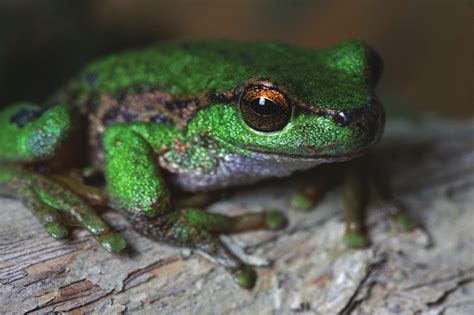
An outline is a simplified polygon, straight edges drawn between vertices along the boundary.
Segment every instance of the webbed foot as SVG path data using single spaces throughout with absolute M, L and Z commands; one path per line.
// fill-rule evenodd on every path
M 370 245 L 370 241 L 366 233 L 357 232 L 353 231 L 347 231 L 344 236 L 344 241 L 346 245 L 350 248 L 364 248 L 369 246 Z
M 406 213 L 399 213 L 393 217 L 393 220 L 396 226 L 403 231 L 412 231 L 420 226 L 419 222 L 413 217 Z
M 0 182 L 6 189 L 9 194 L 18 197 L 34 213 L 46 230 L 49 235 L 57 239 L 65 238 L 69 233 L 66 222 L 71 220 L 75 223 L 89 231 L 101 245 L 106 250 L 110 252 L 121 252 L 126 246 L 126 241 L 118 234 L 113 232 L 111 228 L 78 196 L 58 182 L 32 171 L 25 170 L 19 167 L 7 167 L 2 169 L 2 182 Z
M 236 284 L 245 289 L 251 289 L 255 284 L 257 278 L 255 270 L 250 266 L 245 264 L 228 249 L 224 243 L 219 239 L 219 235 L 226 234 L 237 233 L 261 229 L 276 230 L 284 228 L 287 224 L 287 220 L 283 214 L 277 210 L 271 209 L 258 213 L 251 213 L 232 217 L 214 213 L 210 213 L 197 209 L 183 209 L 169 213 L 165 216 L 152 219 L 155 221 L 140 225 L 148 227 L 146 231 L 140 228 L 145 235 L 162 241 L 175 243 L 175 244 L 197 249 L 208 255 L 219 264 L 225 267 L 227 271 L 231 274 Z

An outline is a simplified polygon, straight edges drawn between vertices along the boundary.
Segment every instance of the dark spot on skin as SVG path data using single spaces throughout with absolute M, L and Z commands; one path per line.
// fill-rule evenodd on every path
M 165 107 L 169 110 L 184 109 L 192 105 L 198 106 L 200 102 L 200 100 L 196 98 L 195 99 L 185 100 L 179 100 L 165 103 Z
M 124 90 L 122 90 L 118 92 L 117 93 L 115 97 L 118 102 L 121 103 L 124 101 L 127 95 L 127 92 Z
M 156 99 L 159 104 L 166 105 L 166 101 L 164 97 L 160 96 L 157 96 Z
M 175 102 L 176 107 L 180 109 L 186 108 L 188 105 L 192 103 L 193 102 L 189 102 L 185 100 L 186 101 L 183 101 Z
M 150 112 L 154 110 L 155 109 L 154 107 L 154 103 L 153 105 L 152 101 L 148 100 L 145 103 L 145 107 L 146 111 Z
M 93 86 L 97 80 L 98 78 L 98 74 L 94 73 L 90 73 L 85 75 L 85 79 L 90 86 Z
M 165 106 L 168 110 L 175 110 L 177 107 L 175 102 L 167 102 L 166 101 Z
M 130 111 L 130 109 L 131 108 L 125 107 L 120 110 L 120 111 L 121 116 L 123 117 L 125 121 L 129 122 L 134 121 L 136 120 L 138 116 L 137 114 Z
M 146 99 L 144 103 L 145 105 L 145 110 L 149 112 L 153 111 L 155 109 L 152 102 L 150 101 L 152 100 Z
M 154 121 L 156 123 L 172 124 L 172 121 L 168 119 L 163 115 L 160 114 L 151 118 L 153 122 Z
M 231 99 L 224 94 L 223 93 L 211 92 L 206 95 L 210 103 L 227 103 L 231 102 Z
M 179 101 L 174 103 L 176 108 L 181 109 L 182 109 L 187 107 L 189 103 L 186 101 Z
M 93 172 L 93 173 L 85 175 L 83 178 L 84 184 L 91 186 L 104 186 L 106 183 L 105 176 L 103 172 Z
M 103 120 L 104 125 L 109 125 L 115 122 L 120 113 L 120 109 L 117 107 L 115 107 L 107 111 L 103 117 L 102 122 Z
M 19 109 L 10 119 L 10 123 L 14 123 L 15 124 L 20 128 L 21 128 L 37 119 L 43 114 L 44 110 L 36 109 Z

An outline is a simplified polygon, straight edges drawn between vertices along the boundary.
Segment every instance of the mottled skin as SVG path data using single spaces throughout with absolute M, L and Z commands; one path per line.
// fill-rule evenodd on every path
M 92 206 L 107 204 L 123 212 L 138 231 L 156 240 L 199 249 L 213 257 L 230 271 L 239 285 L 246 288 L 252 287 L 256 278 L 254 270 L 240 261 L 219 241 L 218 234 L 239 232 L 257 229 L 278 229 L 285 226 L 285 218 L 280 212 L 273 210 L 233 217 L 207 213 L 196 208 L 182 207 L 170 195 L 170 188 L 193 192 L 213 190 L 256 181 L 270 176 L 286 176 L 296 170 L 309 168 L 322 163 L 346 161 L 364 153 L 378 141 L 383 131 L 384 117 L 382 108 L 374 94 L 374 88 L 380 74 L 382 64 L 378 56 L 361 41 L 348 41 L 329 49 L 318 50 L 298 48 L 274 43 L 240 43 L 229 41 L 204 41 L 185 43 L 181 42 L 156 45 L 147 49 L 114 55 L 90 65 L 42 107 L 27 103 L 14 104 L 0 113 L 0 162 L 0 192 L 19 198 L 37 215 L 50 235 L 57 238 L 66 237 L 65 217 L 74 220 L 91 232 L 107 251 L 118 252 L 125 248 L 125 241 L 111 230 L 93 211 Z M 363 167 L 346 172 L 345 191 L 347 226 L 346 240 L 350 246 L 366 246 L 362 213 L 366 204 L 367 192 Z M 87 176 L 77 175 L 78 170 L 90 166 L 106 175 L 105 191 L 87 184 Z M 295 206 L 310 207 L 310 194 L 301 193 L 292 200 Z

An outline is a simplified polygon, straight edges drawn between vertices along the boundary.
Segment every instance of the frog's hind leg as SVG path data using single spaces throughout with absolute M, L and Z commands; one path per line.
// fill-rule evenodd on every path
M 31 209 L 45 227 L 48 233 L 55 238 L 60 238 L 67 235 L 67 231 L 65 227 L 62 223 L 62 216 L 68 217 L 89 231 L 100 243 L 107 251 L 114 252 L 118 252 L 125 248 L 126 243 L 123 238 L 119 235 L 113 232 L 109 226 L 98 216 L 94 212 L 82 199 L 59 183 L 38 173 L 14 166 L 5 166 L 1 168 L 0 183 L 0 192 L 20 199 L 25 205 Z
M 66 227 L 62 224 L 63 219 L 57 211 L 49 206 L 43 202 L 33 189 L 27 188 L 25 187 L 21 192 L 23 202 L 27 208 L 31 209 L 33 213 L 44 227 L 49 235 L 56 239 L 60 239 L 64 238 L 68 235 L 68 231 Z
M 380 207 L 386 209 L 398 227 L 405 231 L 412 230 L 419 226 L 418 222 L 404 211 L 404 207 L 391 196 L 390 191 L 386 183 L 386 176 L 380 176 L 383 172 L 379 170 L 376 172 L 370 169 L 370 157 L 363 157 L 349 163 L 349 167 L 346 171 L 346 174 L 343 186 L 343 198 L 346 227 L 346 231 L 344 239 L 348 246 L 357 248 L 369 245 L 365 224 L 366 210 L 369 203 L 374 203 Z
M 316 169 L 307 173 L 307 177 L 303 186 L 290 197 L 290 206 L 291 208 L 299 211 L 306 212 L 314 208 L 325 195 L 330 188 L 335 184 L 335 179 L 339 177 L 334 173 L 339 170 L 331 166 L 320 166 Z
M 259 213 L 245 214 L 237 216 L 229 216 L 206 212 L 202 210 L 194 209 L 181 209 L 169 213 L 151 222 L 144 222 L 145 228 L 136 223 L 136 228 L 152 238 L 190 247 L 195 248 L 208 255 L 218 263 L 226 268 L 233 276 L 236 283 L 242 287 L 248 289 L 253 287 L 256 279 L 256 274 L 253 268 L 245 264 L 229 250 L 220 240 L 218 236 L 221 234 L 227 234 L 236 233 L 261 229 L 268 229 L 275 230 L 283 228 L 287 222 L 285 217 L 279 212 L 275 210 L 269 210 Z
M 407 213 L 404 207 L 401 202 L 397 201 L 393 196 L 390 189 L 387 184 L 387 175 L 383 175 L 378 177 L 372 176 L 370 183 L 370 201 L 376 205 L 381 208 L 386 209 L 393 221 L 397 227 L 404 231 L 410 231 L 420 226 L 419 222 L 417 220 Z
M 365 221 L 366 219 L 366 209 L 368 205 L 369 197 L 369 193 L 367 167 L 367 160 L 364 158 L 360 158 L 350 163 L 350 164 L 346 171 L 346 175 L 344 179 L 342 190 L 343 198 L 343 204 L 346 227 L 344 238 L 345 243 L 350 247 L 355 248 L 360 248 L 368 246 L 370 243 L 367 233 Z

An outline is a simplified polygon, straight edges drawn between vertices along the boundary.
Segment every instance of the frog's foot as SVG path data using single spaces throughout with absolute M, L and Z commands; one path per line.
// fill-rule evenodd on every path
M 420 225 L 419 223 L 415 218 L 411 216 L 406 213 L 398 213 L 397 215 L 393 217 L 393 220 L 397 227 L 404 231 L 411 231 L 421 226 Z
M 408 214 L 400 204 L 392 201 L 388 201 L 384 200 L 381 204 L 388 212 L 396 228 L 400 230 L 405 232 L 412 231 L 421 226 L 415 218 Z
M 290 207 L 298 211 L 307 212 L 315 207 L 319 201 L 323 198 L 329 187 L 329 183 L 324 179 L 326 178 L 321 178 L 317 183 L 313 183 L 305 186 L 301 189 L 293 194 L 290 199 Z
M 141 231 L 149 237 L 162 241 L 175 243 L 175 244 L 197 249 L 209 256 L 219 264 L 225 267 L 233 277 L 236 283 L 240 286 L 246 289 L 250 289 L 254 286 L 256 279 L 256 273 L 252 267 L 245 264 L 228 249 L 219 239 L 219 234 L 228 234 L 261 229 L 266 229 L 275 230 L 285 228 L 287 221 L 283 214 L 278 211 L 270 209 L 260 213 L 247 214 L 231 217 L 223 215 L 211 213 L 196 209 L 182 209 L 182 210 L 171 212 L 165 216 L 156 218 L 153 222 L 146 221 L 144 224 L 137 221 L 137 229 Z
M 411 231 L 421 226 L 420 225 L 419 222 L 413 217 L 407 213 L 405 209 L 401 203 L 391 197 L 387 187 L 376 187 L 374 183 L 371 188 L 371 201 L 379 207 L 383 208 L 390 216 L 396 228 L 402 231 Z
M 370 245 L 370 240 L 365 232 L 350 231 L 346 231 L 345 235 L 344 236 L 344 241 L 346 245 L 350 248 L 355 248 L 355 249 L 367 247 Z
M 51 176 L 52 179 L 65 187 L 69 190 L 82 198 L 82 199 L 86 200 L 89 205 L 96 207 L 107 207 L 109 204 L 109 200 L 107 195 L 104 189 L 95 186 L 85 185 L 83 178 L 77 178 L 68 174 L 63 175 L 57 175 Z
M 291 195 L 290 200 L 290 207 L 293 209 L 298 210 L 296 211 L 306 212 L 313 208 L 314 205 L 315 207 L 315 202 L 310 198 L 302 192 L 296 192 Z
M 68 235 L 68 231 L 66 227 L 63 223 L 67 217 L 86 229 L 97 239 L 103 248 L 110 252 L 119 252 L 126 247 L 126 241 L 118 234 L 114 233 L 110 227 L 97 215 L 93 211 L 81 198 L 58 182 L 34 172 L 15 167 L 7 168 L 1 169 L 5 176 L 4 178 L 9 178 L 8 182 L 1 183 L 7 190 L 9 194 L 17 197 L 22 200 L 25 205 L 33 211 L 50 235 L 55 238 L 63 238 Z

